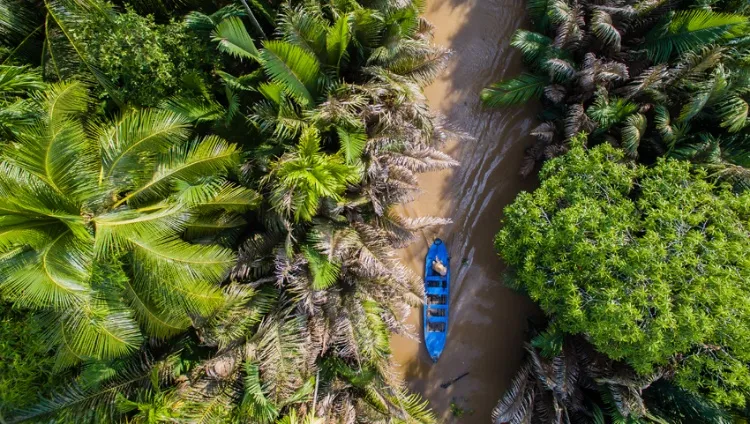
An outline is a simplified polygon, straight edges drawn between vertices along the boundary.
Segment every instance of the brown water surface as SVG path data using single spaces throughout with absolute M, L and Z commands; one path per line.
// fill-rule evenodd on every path
M 498 80 L 517 75 L 521 70 L 519 54 L 508 46 L 512 34 L 525 20 L 525 0 L 429 0 L 425 16 L 436 26 L 435 43 L 451 48 L 455 53 L 445 74 L 425 91 L 433 109 L 445 115 L 448 120 L 473 136 L 476 140 L 449 143 L 445 150 L 461 162 L 461 166 L 453 170 L 424 174 L 419 178 L 423 196 L 403 209 L 411 217 L 431 215 L 451 218 L 454 223 L 437 231 L 424 234 L 424 239 L 402 252 L 403 261 L 421 276 L 428 242 L 439 236 L 445 240 L 452 256 L 452 285 L 449 334 L 446 349 L 438 363 L 433 365 L 421 342 L 421 310 L 415 309 L 409 318 L 419 338 L 394 337 L 393 344 L 395 358 L 410 388 L 426 397 L 442 422 L 489 423 L 491 410 L 508 385 L 519 366 L 523 351 L 527 318 L 538 312 L 528 299 L 504 287 L 502 280 L 504 266 L 493 249 L 493 236 L 499 229 L 502 210 L 520 191 L 533 189 L 536 183 L 531 179 L 523 180 L 517 173 L 524 149 L 532 141 L 527 135 L 534 122 L 534 107 L 520 107 L 488 112 L 479 103 L 478 95 L 482 88 Z M 472 412 L 457 420 L 450 412 L 451 401 Z M 447 389 L 441 389 L 440 384 L 468 371 L 469 375 Z

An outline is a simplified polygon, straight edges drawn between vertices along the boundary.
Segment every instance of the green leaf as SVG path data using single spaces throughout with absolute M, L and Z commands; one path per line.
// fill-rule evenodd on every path
M 300 47 L 283 41 L 267 41 L 261 54 L 264 69 L 269 78 L 276 83 L 284 87 L 285 91 L 302 105 L 308 107 L 314 105 L 318 81 L 320 77 L 320 64 L 317 58 Z
M 524 61 L 530 64 L 538 64 L 539 60 L 544 56 L 552 44 L 553 40 L 546 36 L 535 32 L 528 31 L 521 29 L 515 31 L 511 40 L 511 46 L 521 50 Z
M 639 113 L 637 113 L 627 117 L 622 132 L 623 147 L 630 157 L 637 157 L 638 153 L 637 151 L 644 134 L 645 134 L 647 127 L 647 120 L 645 116 Z
M 95 227 L 95 234 L 94 251 L 99 258 L 118 253 L 127 247 L 130 238 L 146 238 L 151 239 L 159 237 L 168 237 L 180 232 L 184 229 L 190 218 L 189 214 L 184 207 L 176 205 L 162 207 L 154 212 L 143 212 L 136 210 L 125 210 L 103 214 L 93 219 Z
M 650 59 L 658 63 L 666 62 L 674 54 L 682 54 L 702 47 L 708 44 L 724 39 L 729 39 L 742 35 L 742 30 L 748 25 L 748 17 L 737 14 L 719 13 L 703 9 L 677 11 L 672 15 L 667 15 L 647 34 L 644 46 Z
M 18 304 L 28 308 L 53 308 L 61 311 L 86 301 L 91 292 L 89 281 L 91 274 L 91 267 L 92 255 L 88 246 L 74 237 L 71 232 L 66 230 L 50 240 L 40 251 L 30 253 L 30 258 L 16 267 L 6 270 L 6 274 L 0 286 L 0 291 L 4 296 Z
M 129 240 L 133 253 L 132 263 L 136 277 L 135 291 L 142 292 L 148 289 L 149 296 L 155 304 L 167 311 L 174 309 L 184 313 L 205 316 L 215 311 L 223 303 L 223 296 L 218 284 L 224 279 L 235 260 L 235 256 L 230 250 L 214 245 L 201 245 L 191 244 L 175 237 L 171 238 L 147 239 L 134 237 Z
M 340 152 L 343 153 L 347 163 L 352 164 L 361 160 L 362 154 L 367 143 L 367 134 L 361 130 L 348 131 L 347 129 L 339 127 L 335 127 L 339 138 Z
M 740 96 L 732 94 L 719 101 L 716 108 L 719 116 L 722 121 L 720 125 L 723 128 L 727 128 L 727 132 L 734 133 L 744 129 L 748 123 L 748 115 L 749 107 L 747 102 Z
M 279 410 L 266 396 L 263 390 L 259 367 L 257 363 L 246 361 L 245 364 L 244 393 L 240 405 L 243 414 L 253 421 L 259 424 L 266 424 L 271 423 L 279 416 Z
M 326 37 L 326 49 L 328 57 L 328 64 L 337 68 L 337 73 L 342 59 L 346 57 L 347 53 L 347 48 L 352 36 L 351 31 L 351 23 L 353 19 L 352 14 L 343 14 L 337 18 L 333 25 L 328 30 Z
M 497 107 L 514 105 L 524 103 L 533 98 L 540 98 L 543 94 L 544 88 L 549 82 L 548 77 L 525 73 L 517 78 L 494 84 L 489 87 L 482 90 L 481 95 L 481 99 L 484 104 L 491 107 Z
M 159 165 L 151 180 L 133 190 L 115 204 L 115 208 L 124 203 L 136 203 L 161 198 L 168 197 L 172 190 L 172 183 L 176 180 L 194 181 L 204 177 L 224 176 L 230 170 L 239 167 L 239 152 L 236 146 L 225 141 L 217 136 L 211 135 L 199 140 L 179 146 L 174 147 L 158 160 Z
M 235 185 L 224 180 L 221 186 L 214 196 L 207 200 L 193 203 L 201 212 L 210 212 L 220 210 L 235 212 L 246 212 L 259 206 L 261 201 L 261 195 L 257 192 L 251 189 L 244 187 Z
M 174 145 L 186 140 L 189 134 L 188 118 L 170 111 L 154 110 L 145 109 L 129 113 L 112 126 L 101 128 L 100 143 L 102 157 L 103 177 L 120 180 L 128 178 L 130 173 L 136 173 L 135 170 L 143 169 L 144 162 L 149 156 L 153 158 L 158 153 L 164 152 Z
M 240 59 L 250 59 L 260 62 L 260 53 L 254 44 L 253 40 L 247 31 L 241 19 L 235 16 L 230 16 L 217 25 L 216 29 L 212 33 L 212 40 L 219 43 L 219 50 Z
M 302 252 L 307 260 L 309 269 L 312 276 L 312 286 L 314 290 L 325 290 L 335 285 L 338 281 L 340 270 L 340 265 L 330 260 L 313 248 L 309 247 L 303 247 Z

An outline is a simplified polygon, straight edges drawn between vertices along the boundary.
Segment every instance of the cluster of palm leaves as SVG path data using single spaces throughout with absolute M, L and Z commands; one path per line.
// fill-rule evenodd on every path
M 572 424 L 578 423 L 595 424 L 615 423 L 619 424 L 676 423 L 700 422 L 722 424 L 732 422 L 727 413 L 714 404 L 685 392 L 660 379 L 660 372 L 649 376 L 639 376 L 628 365 L 611 360 L 597 351 L 584 337 L 564 335 L 551 328 L 537 335 L 526 346 L 526 358 L 510 386 L 493 411 L 493 422 L 498 424 L 543 423 Z
M 214 71 L 213 82 L 186 81 L 191 87 L 152 110 L 126 108 L 104 117 L 91 102 L 91 90 L 112 101 L 110 85 L 84 55 L 67 58 L 78 65 L 72 76 L 86 82 L 49 82 L 25 67 L 6 66 L 0 78 L 2 99 L 4 139 L 0 159 L 0 296 L 49 325 L 43 336 L 73 381 L 29 408 L 12 414 L 9 421 L 102 422 L 301 422 L 432 422 L 434 418 L 422 400 L 406 391 L 392 369 L 389 339 L 391 332 L 408 333 L 402 318 L 423 299 L 421 282 L 396 259 L 394 248 L 411 242 L 418 230 L 446 223 L 442 218 L 403 218 L 395 207 L 418 196 L 416 174 L 457 165 L 438 148 L 451 133 L 426 105 L 421 89 L 441 71 L 449 53 L 431 44 L 431 26 L 420 17 L 421 2 L 304 2 L 279 5 L 273 33 L 252 14 L 268 14 L 253 2 L 195 9 L 183 18 L 190 29 L 221 56 L 225 67 Z M 46 14 L 44 30 L 75 33 L 75 23 L 90 13 L 117 13 L 116 9 L 98 0 L 41 1 L 34 14 Z M 43 42 L 43 61 L 53 60 L 56 39 L 33 30 L 6 54 L 17 64 L 30 39 Z M 77 50 L 75 35 L 64 46 Z M 12 0 L 4 0 L 0 8 L 18 5 Z
M 592 143 L 609 142 L 622 147 L 632 158 L 650 162 L 657 156 L 668 155 L 691 159 L 741 187 L 748 187 L 750 139 L 748 83 L 750 50 L 749 8 L 744 2 L 714 1 L 611 0 L 594 2 L 575 0 L 530 0 L 528 9 L 536 31 L 518 30 L 510 43 L 521 51 L 524 61 L 533 71 L 483 90 L 482 99 L 488 106 L 510 106 L 538 97 L 543 103 L 542 123 L 531 131 L 538 141 L 530 150 L 520 172 L 528 176 L 536 162 L 565 152 L 567 140 L 580 131 L 587 132 Z

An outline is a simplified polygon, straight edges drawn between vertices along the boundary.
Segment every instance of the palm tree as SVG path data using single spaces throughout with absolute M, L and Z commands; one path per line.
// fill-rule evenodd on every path
M 641 377 L 624 364 L 618 364 L 595 351 L 593 347 L 581 337 L 554 335 L 552 330 L 535 337 L 526 347 L 527 358 L 508 389 L 493 412 L 493 422 L 498 424 L 509 423 L 603 423 L 607 422 L 630 423 L 665 423 L 663 419 L 652 414 L 646 406 L 640 393 L 661 376 Z
M 567 151 L 564 143 L 579 131 L 588 131 L 593 142 L 612 142 L 620 145 L 634 158 L 651 161 L 654 156 L 666 154 L 692 158 L 713 168 L 718 176 L 725 176 L 741 186 L 747 184 L 744 159 L 742 153 L 748 113 L 745 75 L 748 44 L 743 36 L 749 18 L 738 8 L 731 14 L 715 8 L 675 10 L 675 6 L 666 2 L 619 2 L 553 1 L 541 0 L 530 2 L 529 12 L 538 32 L 518 30 L 510 43 L 521 51 L 524 61 L 535 71 L 491 86 L 482 92 L 482 99 L 489 106 L 510 106 L 539 97 L 545 104 L 544 123 L 532 131 L 539 141 L 530 149 L 521 171 L 526 175 L 533 170 L 535 162 Z
M 416 174 L 457 165 L 437 148 L 451 132 L 428 109 L 421 89 L 440 71 L 449 53 L 430 44 L 430 26 L 419 18 L 419 4 L 382 2 L 370 8 L 349 4 L 282 8 L 276 37 L 257 46 L 241 19 L 245 12 L 235 5 L 207 14 L 195 11 L 186 17 L 187 25 L 226 54 L 227 68 L 216 70 L 215 85 L 191 83 L 190 91 L 165 101 L 162 110 L 128 111 L 110 124 L 84 118 L 88 105 L 63 114 L 64 120 L 84 128 L 54 168 L 67 179 L 58 184 L 71 201 L 63 204 L 60 232 L 80 221 L 59 249 L 82 264 L 79 284 L 88 290 L 69 304 L 113 310 L 132 321 L 133 341 L 116 354 L 79 352 L 86 370 L 75 382 L 12 419 L 104 420 L 289 423 L 339 419 L 372 422 L 434 422 L 425 402 L 406 391 L 391 369 L 390 331 L 407 332 L 402 321 L 409 308 L 423 300 L 421 283 L 396 259 L 392 246 L 408 244 L 418 230 L 448 222 L 438 218 L 406 218 L 398 215 L 396 205 L 417 195 Z M 191 122 L 199 132 L 219 132 L 250 150 L 240 173 L 232 173 L 240 161 L 238 148 L 214 135 L 188 141 Z M 154 359 L 127 355 L 147 337 Z M 235 258 L 226 248 L 243 239 L 238 264 L 226 275 Z M 193 327 L 184 343 L 158 343 Z M 54 316 L 66 313 L 50 303 L 37 307 Z M 34 252 L 47 246 L 43 240 L 19 252 Z M 22 141 L 19 136 L 6 156 L 12 158 Z M 180 359 L 169 367 L 159 365 L 166 357 Z M 98 2 L 85 0 L 69 7 L 85 7 Z M 76 166 L 71 177 L 59 170 Z M 244 213 L 258 205 L 258 214 Z M 61 6 L 66 0 L 43 5 Z
M 147 337 L 163 340 L 180 333 L 220 308 L 225 300 L 219 284 L 235 261 L 234 253 L 212 241 L 223 231 L 245 225 L 239 213 L 257 205 L 257 194 L 228 182 L 224 177 L 240 163 L 237 147 L 215 136 L 191 139 L 187 120 L 170 112 L 151 110 L 127 112 L 113 122 L 100 123 L 85 120 L 84 114 L 91 104 L 85 85 L 76 82 L 53 85 L 39 97 L 38 108 L 43 112 L 0 152 L 0 192 L 3 200 L 0 212 L 0 294 L 17 306 L 33 311 L 47 327 L 45 335 L 51 348 L 57 352 L 58 366 L 64 367 L 90 360 L 108 360 L 134 353 Z
M 34 115 L 39 112 L 34 109 L 35 104 L 30 97 L 43 90 L 45 85 L 38 70 L 23 66 L 12 66 L 0 65 L 0 137 L 9 138 L 16 136 L 22 127 L 29 124 Z
M 389 338 L 390 331 L 406 332 L 402 321 L 409 308 L 422 302 L 422 285 L 395 257 L 391 246 L 409 242 L 417 229 L 444 224 L 447 220 L 432 218 L 408 219 L 398 215 L 393 206 L 417 194 L 416 173 L 457 165 L 452 159 L 436 150 L 448 132 L 426 107 L 421 90 L 445 61 L 446 53 L 429 45 L 429 26 L 417 19 L 417 8 L 385 6 L 384 10 L 334 9 L 324 11 L 309 4 L 304 9 L 286 8 L 279 19 L 279 40 L 267 41 L 258 49 L 241 21 L 233 17 L 200 17 L 220 50 L 260 70 L 263 78 L 255 83 L 263 101 L 252 106 L 251 118 L 269 142 L 256 147 L 252 158 L 245 166 L 249 175 L 265 175 L 257 188 L 267 194 L 256 231 L 240 250 L 238 264 L 232 274 L 236 294 L 199 333 L 204 344 L 217 348 L 214 357 L 197 368 L 185 397 L 204 406 L 201 411 L 218 421 L 249 415 L 254 422 L 272 422 L 290 411 L 308 411 L 318 418 L 379 422 L 393 418 L 409 422 L 431 422 L 435 420 L 418 397 L 407 394 L 391 369 Z M 378 34 L 390 31 L 399 24 L 403 35 L 379 42 Z M 225 76 L 239 91 L 246 76 Z
M 340 201 L 347 186 L 354 184 L 360 180 L 360 170 L 355 166 L 345 164 L 343 158 L 338 155 L 327 155 L 320 152 L 320 134 L 316 128 L 307 128 L 302 131 L 298 145 L 295 150 L 281 157 L 274 165 L 268 176 L 273 185 L 270 201 L 279 212 L 285 216 L 289 217 L 293 216 L 295 221 L 311 221 L 318 209 L 321 199 L 326 198 L 335 202 Z

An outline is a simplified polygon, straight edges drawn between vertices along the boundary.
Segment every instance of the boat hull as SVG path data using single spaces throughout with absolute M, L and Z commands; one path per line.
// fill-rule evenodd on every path
M 430 247 L 425 258 L 425 275 L 424 280 L 425 294 L 423 310 L 424 336 L 426 350 L 435 363 L 442 353 L 445 347 L 448 329 L 450 282 L 450 266 L 447 246 L 441 239 L 436 239 Z M 432 264 L 435 259 L 440 259 L 447 271 L 446 275 L 442 276 L 434 270 Z

